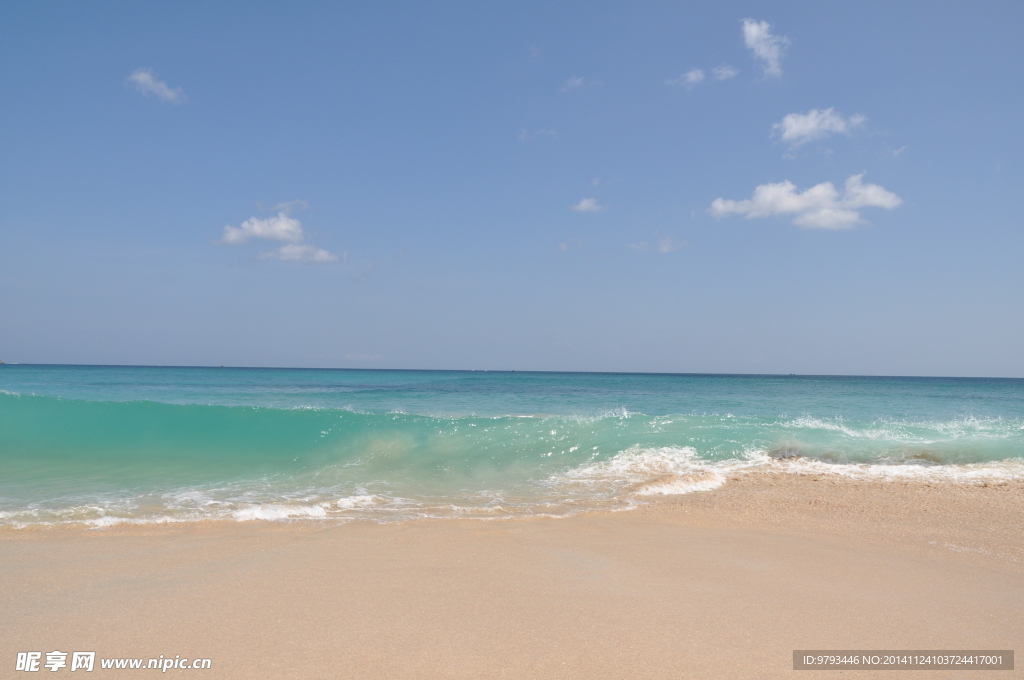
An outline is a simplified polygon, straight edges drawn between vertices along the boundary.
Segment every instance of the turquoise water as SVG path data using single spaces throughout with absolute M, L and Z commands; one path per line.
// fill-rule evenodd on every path
M 388 521 L 431 516 L 503 517 L 534 514 L 562 515 L 593 508 L 626 508 L 659 495 L 713 490 L 735 475 L 768 468 L 795 474 L 836 474 L 884 477 L 925 476 L 954 483 L 1024 474 L 1024 380 L 912 378 L 597 374 L 0 365 L 0 525 L 81 522 L 97 525 L 207 519 L 331 518 Z

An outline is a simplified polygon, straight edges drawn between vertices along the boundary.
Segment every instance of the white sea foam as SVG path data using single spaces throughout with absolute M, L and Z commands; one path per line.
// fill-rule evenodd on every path
M 614 497 L 631 507 L 643 497 L 712 491 L 723 486 L 731 478 L 752 473 L 765 472 L 799 475 L 836 476 L 852 479 L 883 481 L 917 481 L 935 483 L 978 484 L 1008 480 L 1024 479 L 1024 458 L 972 464 L 936 464 L 927 460 L 887 461 L 867 463 L 830 462 L 796 454 L 779 459 L 777 450 L 754 449 L 737 458 L 719 461 L 701 460 L 692 447 L 646 447 L 634 446 L 606 460 L 590 463 L 554 476 L 548 481 L 553 488 L 567 492 L 584 504 Z
M 371 494 L 363 494 L 344 497 L 337 500 L 334 504 L 337 508 L 347 510 L 368 508 L 389 502 L 387 500 Z
M 592 413 L 552 413 L 544 412 L 529 414 L 510 414 L 487 416 L 480 416 L 480 418 L 490 420 L 523 419 L 535 419 L 544 421 L 565 422 L 576 424 L 589 424 L 608 419 L 628 419 L 645 414 L 637 411 L 630 411 L 624 407 L 600 410 Z
M 105 528 L 122 524 L 144 525 L 145 524 L 161 524 L 184 521 L 190 521 L 185 518 L 176 518 L 164 515 L 153 517 L 144 517 L 138 518 L 114 516 L 106 515 L 95 519 L 87 520 L 84 523 L 95 528 Z
M 943 421 L 920 421 L 901 419 L 883 419 L 859 428 L 848 424 L 841 418 L 832 419 L 803 416 L 781 423 L 787 427 L 811 430 L 823 430 L 840 433 L 852 438 L 901 442 L 910 441 L 924 443 L 930 443 L 941 440 L 947 441 L 960 439 L 966 437 L 980 437 L 984 439 L 1004 439 L 1013 435 L 1024 426 L 1001 418 L 978 418 L 970 416 Z
M 1011 480 L 1024 479 L 1024 459 L 1020 458 L 981 463 L 963 464 L 936 464 L 926 460 L 913 460 L 865 463 L 834 463 L 812 458 L 794 457 L 780 460 L 763 451 L 755 451 L 747 454 L 748 460 L 754 464 L 744 467 L 742 471 L 763 470 L 798 475 L 834 475 L 857 479 L 917 481 L 971 484 L 1000 480 Z
M 788 427 L 803 429 L 815 429 L 839 432 L 849 437 L 858 438 L 865 438 L 874 440 L 883 439 L 904 439 L 905 433 L 896 431 L 891 427 L 877 427 L 858 429 L 850 427 L 841 419 L 826 419 L 804 416 L 785 423 Z
M 265 520 L 280 520 L 294 518 L 323 518 L 327 516 L 326 510 L 320 505 L 306 506 L 302 505 L 264 504 L 262 505 L 252 505 L 237 510 L 232 513 L 232 517 L 238 521 Z
M 323 520 L 343 522 L 359 519 L 376 522 L 398 522 L 419 518 L 459 517 L 502 520 L 517 517 L 564 517 L 590 510 L 624 510 L 670 495 L 713 492 L 737 477 L 765 472 L 774 474 L 832 476 L 864 481 L 942 483 L 981 485 L 1024 479 L 1024 458 L 969 464 L 943 464 L 915 459 L 863 462 L 835 462 L 805 454 L 798 441 L 780 447 L 752 448 L 729 460 L 709 461 L 690 446 L 646 447 L 635 445 L 602 460 L 595 451 L 590 460 L 535 481 L 484 490 L 463 489 L 400 497 L 384 482 L 358 486 L 274 488 L 261 479 L 259 483 L 184 489 L 137 497 L 96 496 L 60 507 L 7 507 L 0 511 L 0 526 L 16 528 L 74 524 L 100 529 L 127 524 L 156 524 L 210 520 L 247 521 Z M 779 459 L 782 448 L 792 456 Z
M 590 463 L 564 472 L 551 480 L 554 487 L 582 486 L 601 495 L 610 494 L 616 496 L 633 494 L 641 496 L 679 494 L 716 489 L 727 481 L 723 474 L 698 458 L 697 451 L 691 447 L 642 447 L 636 445 L 606 460 Z
M 726 483 L 726 477 L 719 472 L 712 469 L 704 469 L 680 475 L 672 475 L 643 485 L 633 492 L 639 495 L 645 496 L 656 495 L 679 495 L 693 492 L 710 491 L 718 488 Z

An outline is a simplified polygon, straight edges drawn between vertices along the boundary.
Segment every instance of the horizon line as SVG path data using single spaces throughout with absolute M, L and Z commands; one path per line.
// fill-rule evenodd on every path
M 760 373 L 696 372 L 639 371 L 536 370 L 532 369 L 446 369 L 347 367 L 256 366 L 149 364 L 85 364 L 0 362 L 0 366 L 103 368 L 148 368 L 193 369 L 341 371 L 416 372 L 466 372 L 560 374 L 674 376 L 735 377 L 859 378 L 942 379 L 985 380 L 1024 380 L 1024 377 L 992 376 L 918 375 L 838 374 Z

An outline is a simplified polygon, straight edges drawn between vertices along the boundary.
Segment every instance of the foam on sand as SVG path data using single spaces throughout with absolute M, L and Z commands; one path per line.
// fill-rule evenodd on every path
M 328 515 L 326 511 L 321 505 L 298 505 L 267 504 L 263 505 L 253 505 L 242 508 L 233 512 L 232 516 L 239 521 L 264 520 L 281 520 L 295 518 L 324 518 Z

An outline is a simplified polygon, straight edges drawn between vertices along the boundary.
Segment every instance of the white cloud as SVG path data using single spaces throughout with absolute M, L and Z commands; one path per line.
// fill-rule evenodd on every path
M 705 78 L 705 74 L 703 70 L 697 68 L 693 68 L 680 76 L 676 78 L 666 80 L 666 85 L 679 85 L 692 86 L 702 82 Z
M 138 91 L 146 95 L 153 94 L 163 101 L 177 104 L 185 102 L 186 98 L 181 88 L 172 88 L 162 81 L 158 80 L 151 69 L 141 68 L 132 73 L 127 80 L 135 86 Z
M 603 84 L 603 82 L 598 80 L 590 79 L 589 80 L 583 77 L 574 76 L 567 79 L 567 80 L 561 88 L 562 92 L 566 92 L 583 89 L 588 86 L 598 86 Z
M 730 79 L 738 75 L 739 71 L 730 65 L 726 64 L 721 65 L 713 68 L 712 72 L 716 80 L 722 81 Z
M 600 205 L 596 198 L 584 198 L 571 208 L 575 211 L 595 213 L 600 212 L 606 208 Z
M 795 113 L 786 115 L 782 121 L 773 125 L 773 133 L 783 141 L 789 143 L 795 148 L 807 142 L 824 137 L 831 133 L 838 133 L 849 134 L 850 130 L 863 124 L 867 117 L 860 114 L 853 115 L 848 118 L 839 113 L 835 112 L 833 108 L 823 110 L 813 109 L 805 114 Z
M 282 246 L 275 251 L 263 252 L 259 254 L 259 259 L 271 259 L 285 261 L 297 261 L 323 263 L 338 261 L 339 257 L 323 249 L 307 244 L 292 243 Z
M 546 137 L 551 138 L 556 138 L 557 134 L 555 130 L 551 129 L 539 129 L 533 132 L 532 132 L 524 128 L 517 134 L 519 140 L 524 142 L 534 138 Z
M 295 243 L 301 242 L 304 237 L 302 226 L 299 220 L 288 216 L 285 212 L 279 212 L 277 216 L 264 219 L 253 217 L 243 222 L 240 227 L 225 225 L 223 236 L 220 242 L 229 245 L 243 245 L 253 238 L 270 240 L 289 241 Z
M 862 183 L 863 174 L 851 176 L 847 181 L 842 197 L 831 182 L 824 182 L 801 192 L 789 181 L 759 185 L 755 190 L 751 199 L 739 201 L 716 198 L 709 210 L 710 214 L 718 218 L 733 214 L 744 215 L 747 219 L 780 215 L 794 215 L 793 223 L 805 228 L 839 229 L 855 227 L 860 221 L 859 209 L 869 207 L 892 209 L 903 203 L 900 197 L 878 185 Z
M 289 215 L 294 209 L 305 209 L 309 207 L 308 203 L 306 201 L 299 199 L 279 203 L 269 209 L 272 211 L 281 211 Z
M 238 228 L 227 224 L 223 229 L 223 235 L 219 243 L 226 245 L 243 245 L 254 239 L 289 242 L 273 251 L 260 252 L 258 258 L 266 260 L 297 261 L 322 263 L 339 261 L 338 256 L 323 249 L 309 244 L 303 243 L 305 236 L 301 222 L 297 219 L 289 216 L 287 212 L 296 207 L 307 207 L 304 201 L 291 201 L 274 207 L 282 210 L 277 215 L 263 219 L 253 217 L 243 222 Z M 347 252 L 342 259 L 347 262 Z
M 573 238 L 567 241 L 562 242 L 558 245 L 558 249 L 564 252 L 573 249 L 577 249 L 582 248 L 584 244 L 581 240 Z
M 585 79 L 582 77 L 570 77 L 562 87 L 563 91 L 567 91 L 573 89 L 578 89 L 583 87 L 585 83 Z
M 679 85 L 688 87 L 692 87 L 704 81 L 708 74 L 703 70 L 699 68 L 693 68 L 676 78 L 671 78 L 666 80 L 666 85 Z M 727 80 L 734 77 L 738 74 L 738 70 L 726 63 L 711 69 L 711 74 L 716 80 L 721 81 Z
M 789 42 L 788 37 L 775 35 L 770 32 L 771 25 L 766 21 L 756 21 L 750 18 L 742 20 L 742 28 L 746 46 L 753 52 L 755 57 L 761 61 L 765 75 L 780 77 L 782 73 L 780 63 L 784 51 Z
M 657 243 L 652 245 L 659 253 L 666 254 L 674 251 L 687 244 L 684 242 L 676 242 L 672 237 L 666 236 L 658 239 Z M 625 247 L 640 251 L 646 251 L 652 247 L 651 243 L 644 241 L 645 242 L 628 243 Z
M 661 237 L 658 242 L 658 251 L 661 253 L 669 253 L 678 249 L 682 245 L 677 243 L 670 237 Z

